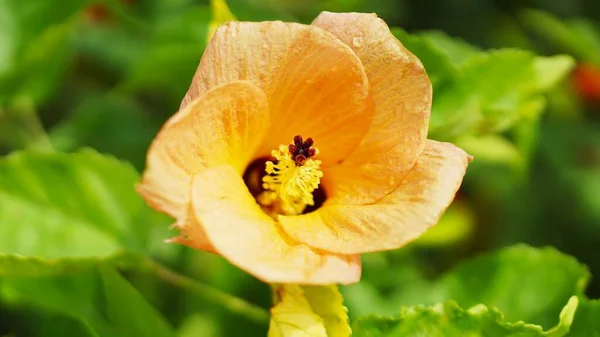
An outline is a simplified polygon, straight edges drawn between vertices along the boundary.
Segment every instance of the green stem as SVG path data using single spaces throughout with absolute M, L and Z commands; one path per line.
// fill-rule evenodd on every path
M 150 270 L 157 275 L 160 279 L 189 291 L 204 299 L 222 307 L 232 313 L 240 315 L 260 324 L 268 324 L 270 316 L 267 310 L 244 300 L 207 285 L 194 280 L 171 270 L 164 266 L 153 261 L 149 261 Z

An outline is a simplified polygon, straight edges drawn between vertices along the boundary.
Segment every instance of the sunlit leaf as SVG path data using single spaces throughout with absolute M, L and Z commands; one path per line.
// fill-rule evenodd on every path
M 572 57 L 562 55 L 551 57 L 537 57 L 534 61 L 533 67 L 535 76 L 534 79 L 534 84 L 537 90 L 544 91 L 551 89 L 568 74 L 570 70 L 574 68 L 575 63 Z
M 442 49 L 434 44 L 429 40 L 417 35 L 412 35 L 399 28 L 392 28 L 393 34 L 397 37 L 406 48 L 419 57 L 420 61 L 422 62 L 435 89 L 437 89 L 446 82 L 451 81 L 457 76 L 458 70 L 457 66 L 453 63 L 449 55 Z
M 433 31 L 410 34 L 395 28 L 393 32 L 409 50 L 419 57 L 425 67 L 434 87 L 434 96 L 430 123 L 429 136 L 434 139 L 452 141 L 461 136 L 496 134 L 511 129 L 520 121 L 527 118 L 538 117 L 545 106 L 545 101 L 542 95 L 554 86 L 567 75 L 574 65 L 573 59 L 568 56 L 540 57 L 529 51 L 507 48 L 488 51 L 483 51 L 459 39 L 452 38 L 441 32 Z
M 517 147 L 507 139 L 498 135 L 492 134 L 491 134 L 478 137 L 470 136 L 459 137 L 455 142 L 455 144 L 463 149 L 468 153 L 476 158 L 478 162 L 482 162 L 506 164 L 516 168 L 521 168 L 523 164 L 523 159 L 521 154 Z
M 216 320 L 213 319 L 213 316 L 209 315 L 196 314 L 192 314 L 185 319 L 180 326 L 178 330 L 178 336 L 181 337 L 216 336 L 222 335 L 221 328 Z
M 555 327 L 547 331 L 543 331 L 542 327 L 536 325 L 519 322 L 512 323 L 504 318 L 501 312 L 494 308 L 490 308 L 483 305 L 476 305 L 466 310 L 459 307 L 456 302 L 450 301 L 430 306 L 416 306 L 403 308 L 400 315 L 392 317 L 374 315 L 360 318 L 353 324 L 354 336 L 359 337 L 409 337 L 413 336 L 444 337 L 461 337 L 465 336 L 476 337 L 485 337 L 489 336 L 500 337 L 529 337 L 546 336 L 559 337 L 564 336 L 570 326 L 577 307 L 577 297 L 573 297 L 564 308 L 560 315 L 560 321 Z
M 0 223 L 4 224 L 0 229 L 0 252 L 49 258 L 74 257 L 110 256 L 125 247 L 143 249 L 150 228 L 149 217 L 152 213 L 135 191 L 134 186 L 138 180 L 138 173 L 129 165 L 90 150 L 83 150 L 72 154 L 47 154 L 28 152 L 15 153 L 0 160 Z
M 456 267 L 440 280 L 436 289 L 439 293 L 435 296 L 437 300 L 454 299 L 463 307 L 469 307 L 481 303 L 499 308 L 506 316 L 507 320 L 512 321 L 522 320 L 547 327 L 551 326 L 567 299 L 582 292 L 590 276 L 587 268 L 574 259 L 552 248 L 535 249 L 524 245 L 519 245 L 475 258 Z
M 355 307 L 368 300 L 377 304 L 372 313 L 394 314 L 401 306 L 424 304 L 431 305 L 453 299 L 464 309 L 480 304 L 498 308 L 505 316 L 507 320 L 512 322 L 521 320 L 548 328 L 556 323 L 556 318 L 566 302 L 572 295 L 580 295 L 586 286 L 590 276 L 586 267 L 573 258 L 562 253 L 553 248 L 535 248 L 524 245 L 517 245 L 492 253 L 483 254 L 459 264 L 437 280 L 431 281 L 418 274 L 401 282 L 397 282 L 393 291 L 384 295 L 376 291 L 372 291 L 367 299 L 357 300 L 347 298 L 346 302 L 351 313 L 355 311 L 365 312 Z M 345 292 L 346 296 L 351 296 L 353 292 Z M 385 268 L 379 272 L 388 272 Z
M 453 64 L 459 67 L 467 61 L 474 55 L 480 52 L 481 50 L 473 45 L 472 45 L 461 39 L 450 36 L 441 31 L 426 31 L 418 34 L 418 36 L 427 41 L 432 45 L 441 50 L 447 55 Z

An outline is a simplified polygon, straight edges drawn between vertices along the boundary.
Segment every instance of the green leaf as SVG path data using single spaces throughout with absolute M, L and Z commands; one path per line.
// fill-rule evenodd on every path
M 75 29 L 75 21 L 71 19 L 91 0 L 68 0 L 61 2 L 61 6 L 55 6 L 52 2 L 44 1 L 30 1 L 24 2 L 17 0 L 0 0 L 0 14 L 6 18 L 1 25 L 5 26 L 0 34 L 0 42 L 6 42 L 0 49 L 0 105 L 5 101 L 9 101 L 16 96 L 24 95 L 38 103 L 44 101 L 57 87 L 58 82 L 64 74 L 72 52 L 71 38 Z M 13 32 L 11 40 L 4 37 L 4 31 Z
M 454 299 L 464 309 L 480 304 L 498 308 L 505 316 L 508 322 L 522 320 L 548 328 L 555 324 L 555 320 L 564 305 L 571 296 L 582 294 L 590 276 L 586 267 L 574 259 L 552 248 L 535 248 L 524 245 L 517 245 L 470 259 L 460 264 L 435 281 L 427 280 L 420 270 L 409 277 L 398 275 L 392 291 L 382 294 L 375 287 L 367 288 L 368 292 L 352 289 L 359 286 L 363 288 L 369 285 L 365 280 L 358 285 L 348 286 L 344 293 L 350 312 L 395 314 L 401 306 L 424 304 L 431 305 Z M 369 273 L 390 273 L 390 265 L 383 265 L 381 269 L 365 270 L 365 276 Z M 370 311 L 361 310 L 362 303 L 372 303 Z M 404 273 L 411 273 L 410 269 L 405 268 Z
M 110 320 L 124 335 L 132 337 L 144 337 L 148 336 L 163 337 L 174 337 L 175 333 L 160 313 L 148 303 L 140 293 L 111 267 L 101 267 L 101 275 L 107 307 L 107 313 Z
M 590 276 L 586 267 L 574 259 L 552 248 L 537 249 L 523 245 L 517 245 L 494 253 L 480 256 L 458 266 L 438 281 L 436 301 L 454 299 L 463 307 L 469 307 L 482 303 L 489 306 L 495 306 L 506 315 L 507 320 L 512 321 L 522 320 L 547 327 L 552 325 L 561 308 L 571 296 L 580 294 L 586 285 Z
M 130 165 L 90 150 L 83 150 L 72 154 L 53 153 L 18 152 L 0 159 L 0 222 L 5 226 L 0 226 L 0 297 L 3 303 L 36 307 L 63 315 L 76 315 L 87 322 L 100 336 L 125 337 L 104 316 L 99 310 L 98 299 L 102 293 L 95 269 L 99 266 L 115 266 L 126 269 L 140 268 L 140 256 L 131 250 L 151 251 L 152 243 L 146 244 L 146 239 L 155 232 L 154 222 L 158 220 L 162 223 L 163 219 L 154 215 L 133 189 L 140 176 Z
M 0 252 L 48 258 L 73 257 L 109 257 L 124 248 L 143 249 L 150 228 L 148 220 L 152 213 L 133 188 L 139 177 L 132 167 L 113 158 L 101 155 L 91 150 L 83 150 L 72 154 L 47 154 L 27 152 L 14 153 L 0 160 L 0 223 L 7 224 L 0 227 Z
M 455 144 L 477 159 L 478 162 L 483 161 L 490 163 L 496 163 L 507 164 L 515 168 L 521 168 L 524 164 L 524 160 L 518 148 L 507 139 L 495 134 L 491 134 L 478 137 L 472 136 L 466 136 L 457 138 Z
M 316 314 L 312 309 L 301 286 L 295 285 L 282 285 L 276 287 L 275 291 L 278 302 L 271 310 L 271 318 L 268 335 L 270 337 L 286 337 L 290 336 L 305 337 L 328 337 L 323 318 Z
M 35 257 L 28 257 L 20 255 L 0 253 L 0 277 L 44 277 L 65 274 L 79 274 L 93 271 L 97 266 L 106 264 L 117 265 L 122 268 L 133 269 L 138 266 L 142 258 L 129 252 L 123 252 L 108 258 L 87 257 L 81 258 L 70 258 L 50 259 Z
M 566 56 L 544 57 L 537 56 L 529 51 L 508 48 L 488 51 L 482 51 L 464 41 L 450 37 L 442 32 L 430 31 L 412 35 L 394 27 L 393 34 L 412 52 L 422 61 L 434 87 L 434 95 L 429 133 L 432 139 L 453 141 L 460 136 L 495 134 L 509 130 L 524 118 L 538 118 L 545 105 L 543 94 L 565 77 L 574 65 L 573 58 Z
M 54 146 L 62 151 L 72 151 L 82 146 L 89 146 L 101 152 L 110 153 L 120 158 L 127 158 L 138 167 L 142 168 L 145 163 L 146 149 L 160 127 L 158 123 L 147 118 L 147 111 L 137 102 L 131 98 L 124 95 L 110 94 L 109 95 L 93 96 L 83 100 L 75 109 L 71 111 L 69 116 L 50 132 L 50 137 Z
M 513 125 L 521 118 L 519 106 L 528 99 L 532 91 L 531 78 L 533 74 L 534 55 L 528 52 L 508 49 L 484 53 L 478 53 L 465 62 L 455 80 L 454 85 L 444 90 L 435 97 L 432 109 L 431 132 L 435 134 L 443 134 L 443 139 L 452 139 L 467 132 L 471 134 L 481 134 L 504 131 Z M 511 72 L 511 76 L 504 75 Z
M 102 25 L 83 24 L 78 27 L 78 33 L 74 39 L 74 44 L 79 54 L 95 64 L 98 72 L 95 76 L 99 79 L 104 79 L 107 75 L 119 76 L 124 72 L 133 67 L 143 58 L 145 50 L 146 42 L 138 36 L 129 31 L 117 26 L 117 27 Z
M 0 299 L 2 303 L 12 307 L 27 307 L 61 316 L 75 317 L 82 320 L 101 336 L 126 337 L 117 333 L 101 312 L 98 300 L 102 295 L 96 271 L 83 272 L 83 270 L 74 270 L 73 273 L 65 273 L 53 276 L 45 275 L 28 275 L 33 277 L 26 277 L 27 275 L 14 276 L 13 272 L 4 274 L 0 283 Z
M 591 21 L 587 21 L 582 19 L 570 20 L 565 21 L 554 16 L 549 13 L 539 10 L 526 9 L 528 10 L 522 10 L 519 14 L 520 21 L 529 29 L 564 52 L 566 52 L 586 61 L 594 63 L 600 63 L 600 31 Z
M 37 103 L 41 102 L 47 98 L 57 87 L 58 82 L 65 71 L 72 52 L 69 39 L 75 26 L 70 22 L 63 24 L 51 27 L 46 30 L 35 40 L 30 43 L 22 55 L 18 55 L 19 62 L 8 72 L 0 77 L 0 104 L 3 100 L 7 101 L 15 97 L 22 96 L 28 97 Z
M 480 49 L 473 45 L 472 45 L 461 39 L 451 37 L 441 31 L 426 31 L 419 34 L 418 35 L 437 48 L 444 51 L 454 65 L 461 66 L 474 55 L 480 52 Z
M 506 316 L 509 321 L 523 320 L 548 327 L 554 323 L 554 319 L 568 298 L 581 293 L 589 278 L 589 274 L 586 268 L 575 260 L 551 248 L 537 249 L 521 245 L 501 250 L 497 253 L 484 255 L 463 263 L 439 280 L 429 288 L 420 289 L 429 300 L 422 299 L 426 303 L 434 303 L 454 298 L 462 307 L 469 307 L 481 303 L 499 308 Z M 416 304 L 413 293 L 412 304 Z
M 27 306 L 10 306 L 7 308 L 0 309 L 0 315 L 2 318 L 2 328 L 6 331 L 12 331 L 14 336 L 66 336 L 89 337 L 98 337 L 98 334 L 89 325 L 85 320 L 66 314 L 61 314 Z M 30 323 L 35 321 L 35 325 Z
M 184 319 L 180 326 L 178 330 L 178 337 L 216 336 L 221 336 L 224 334 L 221 332 L 222 328 L 216 320 L 209 314 L 191 314 Z
M 443 215 L 438 224 L 428 230 L 413 243 L 420 246 L 445 246 L 463 242 L 473 234 L 475 217 L 474 213 L 470 206 L 465 202 L 455 200 L 449 207 Z M 473 153 L 467 150 L 471 155 Z
M 568 336 L 571 337 L 600 337 L 600 300 L 583 300 L 578 307 L 575 315 L 573 323 Z
M 14 63 L 17 46 L 16 39 L 17 41 L 17 36 L 16 32 L 17 30 L 14 15 L 5 5 L 4 9 L 0 4 L 0 75 L 10 70 Z
M 533 67 L 535 76 L 534 79 L 534 85 L 536 90 L 541 91 L 547 91 L 559 83 L 575 66 L 575 62 L 572 57 L 564 55 L 557 55 L 559 56 L 547 57 L 536 57 Z
M 136 63 L 127 76 L 125 81 L 122 85 L 125 90 L 138 89 L 150 89 L 155 88 L 175 91 L 180 97 L 184 95 L 191 79 L 191 75 L 195 73 L 196 68 L 204 50 L 204 45 L 199 43 L 183 43 L 181 44 L 163 44 L 151 47 L 145 54 L 143 59 Z
M 522 322 L 508 323 L 500 312 L 493 308 L 489 308 L 484 305 L 476 305 L 466 310 L 459 307 L 456 302 L 450 301 L 432 306 L 416 306 L 403 308 L 399 316 L 392 317 L 379 316 L 375 315 L 359 318 L 353 325 L 354 337 L 361 337 L 397 337 L 425 336 L 432 337 L 459 337 L 468 336 L 472 337 L 483 336 L 505 337 L 503 336 L 520 337 L 551 336 L 556 337 L 564 336 L 571 324 L 578 303 L 577 297 L 573 297 L 565 307 L 560 316 L 560 322 L 551 330 L 545 331 L 539 326 Z
M 399 28 L 395 27 L 392 28 L 392 32 L 401 42 L 406 48 L 419 57 L 425 68 L 435 90 L 439 89 L 441 85 L 445 82 L 453 80 L 457 75 L 458 70 L 444 50 L 435 45 L 429 40 L 417 35 L 411 35 Z
M 53 3 L 45 1 L 31 1 L 23 2 L 19 0 L 0 0 L 0 12 L 7 12 L 13 19 L 20 31 L 19 37 L 25 43 L 29 42 L 38 36 L 49 27 L 63 22 L 74 16 L 84 8 L 92 0 L 65 0 L 61 2 L 61 6 L 57 6 Z

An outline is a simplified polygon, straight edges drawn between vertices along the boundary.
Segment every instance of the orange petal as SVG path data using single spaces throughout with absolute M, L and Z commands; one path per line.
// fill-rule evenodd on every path
M 451 203 L 460 185 L 471 157 L 459 148 L 449 143 L 444 143 L 428 140 L 425 147 L 414 166 L 399 184 L 396 190 L 376 203 L 369 205 L 326 205 L 314 212 L 298 216 L 280 216 L 279 220 L 284 230 L 293 238 L 318 249 L 344 254 L 354 254 L 375 251 L 396 249 L 418 237 L 430 227 L 435 225 L 445 210 Z
M 261 148 L 261 155 L 267 155 L 281 144 L 289 144 L 295 135 L 314 138 L 324 165 L 342 160 L 350 151 L 354 149 L 367 131 L 372 112 L 368 81 L 360 60 L 349 47 L 330 34 L 316 27 L 292 23 L 274 22 L 251 23 L 247 22 L 231 22 L 220 27 L 207 47 L 189 90 L 182 103 L 182 108 L 214 86 L 236 80 L 249 80 L 265 90 L 268 96 L 272 123 L 268 139 Z
M 430 113 L 432 94 L 431 84 L 420 61 L 404 47 L 391 33 L 387 25 L 374 14 L 322 12 L 312 24 L 329 32 L 352 48 L 362 62 L 371 86 L 375 110 L 371 126 L 361 143 L 341 164 L 325 172 L 325 187 L 329 195 L 329 204 L 362 204 L 375 202 L 394 189 L 414 164 L 425 144 Z
M 190 196 L 190 187 L 193 175 L 199 171 L 208 167 L 226 164 L 233 166 L 241 175 L 262 140 L 269 125 L 269 118 L 266 95 L 250 82 L 238 81 L 215 88 L 188 105 L 176 122 L 165 125 L 153 142 L 148 152 L 147 163 L 138 191 L 151 206 L 174 217 L 181 222 L 187 218 Z
M 234 264 L 265 282 L 272 283 L 321 284 L 346 283 L 358 282 L 361 272 L 359 256 L 347 256 L 315 251 L 306 245 L 293 241 L 282 232 L 278 224 L 263 212 L 249 192 L 238 172 L 229 166 L 211 168 L 201 172 L 194 177 L 193 188 L 193 205 L 195 215 L 202 225 L 209 239 L 218 253 Z

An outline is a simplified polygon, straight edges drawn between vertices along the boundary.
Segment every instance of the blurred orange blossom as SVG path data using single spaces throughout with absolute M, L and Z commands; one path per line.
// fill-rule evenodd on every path
M 361 262 L 358 254 L 398 248 L 415 239 L 437 222 L 454 197 L 471 157 L 456 146 L 427 139 L 432 93 L 431 84 L 420 61 L 391 34 L 387 25 L 373 14 L 323 12 L 309 25 L 278 22 L 231 22 L 219 27 L 208 45 L 179 111 L 164 125 L 149 149 L 146 168 L 138 190 L 151 206 L 174 217 L 181 235 L 171 241 L 219 254 L 235 265 L 266 282 L 309 284 L 353 283 L 361 278 Z

